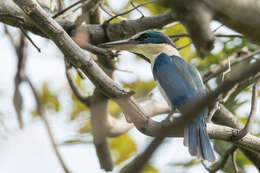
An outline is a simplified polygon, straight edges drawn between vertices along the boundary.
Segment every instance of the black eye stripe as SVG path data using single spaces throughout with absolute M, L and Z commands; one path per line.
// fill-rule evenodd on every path
M 146 40 L 151 36 L 149 34 L 145 33 L 142 34 L 138 37 L 135 39 L 138 41 L 142 41 Z

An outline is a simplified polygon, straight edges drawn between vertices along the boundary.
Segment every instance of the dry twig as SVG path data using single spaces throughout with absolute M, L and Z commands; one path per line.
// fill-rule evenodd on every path
M 148 4 L 153 3 L 159 0 L 153 0 L 142 4 L 140 4 L 129 10 L 122 13 L 116 15 L 112 17 L 103 23 L 107 23 L 111 22 L 111 21 L 119 16 L 122 16 L 127 14 L 139 8 Z
M 79 4 L 84 2 L 88 0 L 80 0 L 76 2 L 67 7 L 55 14 L 52 18 L 54 19 L 63 14 L 67 11 Z
M 237 140 L 243 138 L 249 131 L 250 130 L 253 123 L 254 118 L 256 113 L 257 108 L 258 94 L 258 88 L 260 84 L 260 78 L 253 86 L 252 96 L 251 103 L 251 108 L 249 116 L 247 121 L 245 127 L 236 134 L 234 134 L 233 139 Z
M 37 111 L 38 113 L 41 117 L 47 130 L 48 135 L 51 142 L 51 144 L 58 159 L 65 173 L 70 173 L 70 172 L 67 167 L 64 161 L 63 160 L 61 155 L 56 144 L 55 140 L 50 127 L 49 123 L 45 114 L 45 110 L 43 105 L 42 104 L 35 88 L 32 83 L 29 79 L 30 78 L 26 78 L 26 80 L 30 87 L 33 93 L 35 101 L 36 101 L 37 107 Z
M 214 173 L 223 168 L 224 168 L 224 167 L 228 160 L 229 156 L 232 156 L 235 151 L 237 148 L 238 147 L 234 145 L 227 150 L 222 158 L 217 164 L 214 168 L 211 168 L 207 167 L 203 161 L 201 162 L 204 167 L 208 172 L 213 173 Z

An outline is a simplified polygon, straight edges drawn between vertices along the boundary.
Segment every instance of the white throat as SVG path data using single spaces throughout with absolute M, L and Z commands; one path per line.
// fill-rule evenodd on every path
M 180 57 L 180 55 L 177 49 L 174 47 L 168 44 L 140 44 L 142 45 L 138 45 L 132 50 L 130 51 L 135 52 L 141 54 L 150 59 L 152 67 L 153 69 L 154 62 L 156 58 L 159 54 L 164 53 L 170 56 L 174 55 Z
M 134 48 L 133 52 L 139 53 L 143 55 L 151 60 L 152 63 L 158 55 L 162 53 L 164 53 L 170 56 L 175 55 L 180 57 L 180 55 L 177 49 L 172 46 L 168 44 L 140 44 L 142 45 L 137 45 L 136 48 Z

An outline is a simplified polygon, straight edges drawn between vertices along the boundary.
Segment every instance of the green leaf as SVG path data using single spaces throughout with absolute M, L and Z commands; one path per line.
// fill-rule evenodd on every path
M 78 132 L 82 134 L 83 133 L 91 133 L 92 129 L 92 128 L 90 120 L 86 120 L 88 121 L 85 121 L 78 131 Z
M 119 106 L 114 102 L 113 101 L 109 101 L 109 111 L 111 116 L 118 118 L 120 117 L 121 110 Z
M 187 32 L 185 28 L 182 24 L 178 24 L 176 25 L 175 25 L 166 29 L 163 31 L 166 35 L 177 34 L 183 33 L 187 33 Z M 180 52 L 181 55 L 185 60 L 190 61 L 191 58 L 194 57 L 194 52 L 192 50 L 190 45 L 185 48 L 181 49 Z M 191 43 L 193 41 L 188 37 L 180 37 L 179 40 L 174 43 L 177 48 L 179 48 L 187 45 Z M 173 37 L 172 39 L 174 39 Z
M 88 107 L 86 107 L 83 103 L 78 100 L 74 94 L 75 93 L 72 93 L 71 98 L 73 101 L 73 107 L 70 115 L 70 119 L 73 120 L 74 120 L 80 116 L 81 115 L 85 115 L 81 113 L 87 113 L 89 111 Z
M 109 143 L 111 150 L 113 156 L 115 161 L 115 165 L 119 165 L 120 164 L 126 160 L 130 157 L 137 151 L 137 147 L 136 144 L 131 138 L 128 134 L 125 134 L 115 138 L 111 138 L 109 139 Z
M 59 112 L 60 110 L 60 104 L 58 98 L 58 94 L 56 93 L 51 92 L 50 90 L 47 82 L 44 82 L 42 85 L 42 87 L 40 91 L 38 91 L 38 92 L 40 99 L 45 107 L 46 109 L 53 110 L 56 112 Z
M 141 173 L 159 173 L 159 172 L 155 167 L 150 164 L 146 164 L 142 170 Z
M 243 168 L 247 165 L 251 165 L 252 163 L 248 160 L 250 159 L 246 158 L 244 154 L 239 150 L 237 150 L 236 157 L 236 161 L 238 166 L 242 168 Z
M 137 80 L 137 81 L 130 83 L 126 83 L 122 86 L 125 88 L 127 88 L 135 91 L 136 92 L 134 96 L 136 98 L 144 97 L 147 96 L 147 95 L 151 90 L 155 88 L 156 84 L 155 81 L 148 81 L 148 82 Z

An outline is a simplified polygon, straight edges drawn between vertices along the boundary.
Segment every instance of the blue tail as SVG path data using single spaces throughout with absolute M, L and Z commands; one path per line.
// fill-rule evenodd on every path
M 187 146 L 188 146 L 190 154 L 193 156 L 197 156 L 199 159 L 208 160 L 208 161 L 213 162 L 215 161 L 215 158 L 213 150 L 211 146 L 210 141 L 208 134 L 206 130 L 206 126 L 203 115 L 201 115 L 197 120 L 188 126 L 189 127 L 185 129 L 184 136 L 184 145 Z

